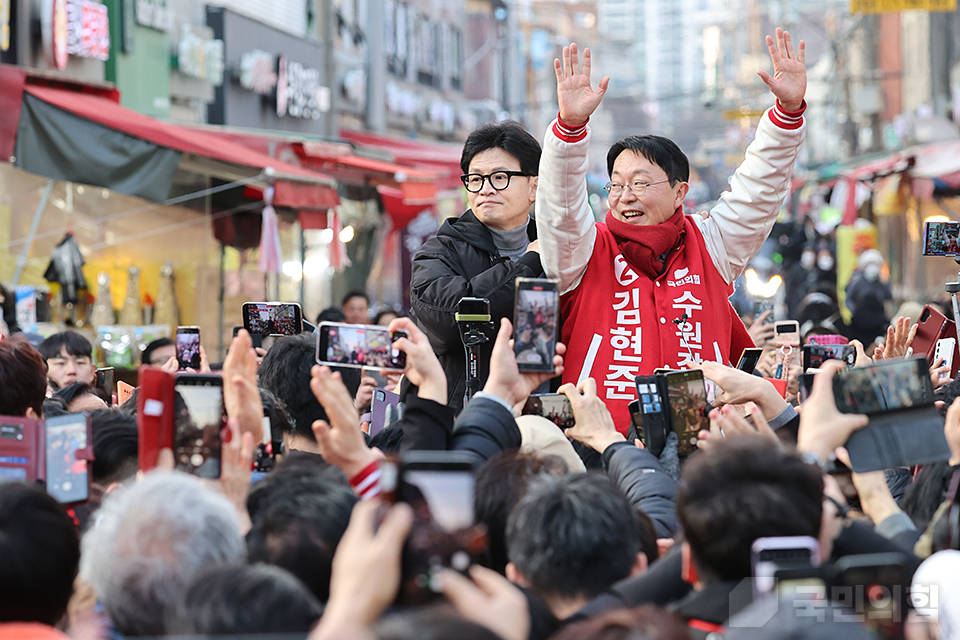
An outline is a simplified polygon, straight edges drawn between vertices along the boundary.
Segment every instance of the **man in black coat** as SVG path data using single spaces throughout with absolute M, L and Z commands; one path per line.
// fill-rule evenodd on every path
M 462 408 L 466 377 L 466 356 L 455 317 L 461 297 L 489 298 L 493 323 L 488 342 L 481 347 L 479 378 L 482 386 L 488 375 L 488 364 L 495 334 L 501 318 L 513 318 L 515 282 L 517 277 L 537 278 L 544 277 L 536 240 L 536 227 L 529 214 L 536 195 L 540 148 L 538 142 L 515 121 L 482 124 L 467 137 L 461 158 L 462 180 L 468 192 L 469 209 L 458 218 L 445 221 L 436 236 L 427 241 L 414 257 L 411 281 L 411 299 L 413 315 L 428 337 L 446 373 L 448 381 L 448 405 L 458 412 Z

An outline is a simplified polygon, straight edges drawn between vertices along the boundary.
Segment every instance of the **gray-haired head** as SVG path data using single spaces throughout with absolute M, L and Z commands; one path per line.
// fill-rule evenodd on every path
M 125 636 L 148 635 L 163 635 L 165 615 L 197 573 L 210 566 L 239 561 L 244 557 L 245 545 L 235 510 L 227 499 L 204 486 L 196 478 L 176 472 L 152 472 L 142 481 L 105 500 L 92 527 L 82 538 L 81 575 L 95 589 L 116 629 Z

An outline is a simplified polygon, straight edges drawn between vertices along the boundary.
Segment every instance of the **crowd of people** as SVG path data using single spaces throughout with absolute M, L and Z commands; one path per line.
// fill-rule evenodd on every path
M 610 212 L 598 223 L 588 213 L 586 190 L 588 121 L 601 102 L 609 79 L 591 84 L 591 53 L 571 45 L 555 63 L 560 113 L 540 143 L 514 121 L 482 125 L 465 142 L 461 164 L 471 209 L 442 226 L 414 257 L 410 318 L 385 310 L 379 317 L 407 362 L 402 375 L 317 365 L 317 336 L 308 331 L 279 337 L 264 352 L 244 329 L 236 334 L 222 362 L 211 366 L 201 348 L 201 372 L 222 376 L 224 428 L 215 478 L 182 472 L 171 450 L 161 451 L 156 470 L 140 470 L 138 425 L 163 408 L 131 398 L 121 404 L 95 385 L 92 346 L 79 334 L 63 331 L 35 346 L 18 334 L 0 341 L 0 449 L 16 421 L 87 412 L 93 429 L 89 499 L 61 505 L 37 483 L 0 480 L 0 640 L 190 636 L 308 637 L 314 640 L 547 640 L 813 637 L 817 638 L 960 638 L 960 387 L 941 366 L 929 367 L 949 454 L 921 464 L 853 474 L 845 444 L 856 431 L 871 428 L 868 416 L 839 410 L 833 382 L 846 363 L 830 359 L 820 366 L 806 400 L 799 401 L 800 364 L 783 356 L 801 344 L 778 344 L 762 319 L 748 330 L 728 300 L 734 284 L 770 232 L 786 192 L 803 135 L 804 45 L 780 30 L 767 41 L 774 73 L 759 72 L 778 100 L 764 115 L 744 162 L 715 208 L 701 215 L 683 215 L 690 164 L 674 142 L 656 135 L 629 136 L 612 145 L 607 157 Z M 628 408 L 638 397 L 637 378 L 663 368 L 699 370 L 717 391 L 706 412 L 681 424 L 703 424 L 694 442 L 678 443 L 676 434 L 655 452 L 646 448 Z M 512 322 L 516 278 L 549 278 L 559 283 L 561 324 L 550 371 L 520 371 Z M 463 297 L 488 298 L 492 323 L 480 352 L 481 390 L 465 398 L 467 362 L 455 313 Z M 874 349 L 855 341 L 858 368 L 907 357 L 915 334 L 901 318 Z M 574 416 L 560 427 L 545 416 L 519 414 L 531 395 L 551 388 L 566 397 Z M 398 391 L 402 412 L 372 438 L 364 431 L 374 391 L 380 387 Z M 351 291 L 340 309 L 326 309 L 317 320 L 369 324 L 369 298 Z M 175 346 L 168 340 L 148 345 L 143 365 L 178 372 Z M 757 376 L 734 367 L 744 347 L 767 343 Z M 773 589 L 756 579 L 765 563 L 782 567 Z M 405 498 L 406 469 L 418 469 L 416 499 Z M 553 322 L 541 308 L 527 324 Z M 699 385 L 686 396 L 700 412 Z M 0 479 L 11 462 L 0 452 Z M 805 328 L 801 341 L 826 329 Z M 283 446 L 264 448 L 280 434 Z

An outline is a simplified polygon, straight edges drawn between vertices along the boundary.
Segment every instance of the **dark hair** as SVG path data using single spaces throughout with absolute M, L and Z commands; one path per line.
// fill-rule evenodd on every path
M 805 463 L 796 455 L 782 450 L 779 444 L 762 438 L 747 436 L 721 442 L 707 455 L 693 456 L 683 469 L 677 497 L 677 512 L 699 576 L 706 582 L 741 580 L 751 575 L 751 547 L 756 538 L 786 536 L 819 536 L 822 513 L 823 480 L 819 469 Z
M 557 456 L 538 456 L 534 454 L 517 450 L 509 450 L 498 453 L 482 465 L 476 473 L 474 511 L 476 521 L 486 524 L 489 541 L 489 568 L 503 574 L 508 561 L 506 535 L 508 517 L 516 505 L 525 494 L 531 481 L 542 475 L 559 477 L 569 472 L 566 463 Z
M 915 481 L 908 486 L 902 500 L 903 510 L 913 521 L 917 528 L 925 531 L 934 515 L 945 499 L 955 468 L 950 466 L 949 461 L 939 461 L 923 465 L 918 473 Z
M 165 337 L 161 337 L 151 342 L 146 346 L 141 355 L 141 363 L 147 365 L 151 365 L 151 357 L 154 351 L 160 348 L 168 346 L 175 345 L 175 343 L 172 339 Z
M 135 416 L 119 408 L 101 409 L 91 412 L 94 458 L 92 465 L 92 480 L 104 486 L 112 482 L 119 482 L 134 476 L 138 469 L 138 430 Z
M 460 640 L 501 640 L 501 637 L 484 626 L 466 619 L 445 605 L 439 605 L 396 614 L 386 617 L 373 628 L 377 640 L 449 640 L 453 638 Z
M 316 337 L 311 334 L 300 334 L 293 336 L 285 336 L 277 340 L 263 359 L 259 370 L 260 386 L 271 392 L 282 401 L 293 421 L 294 433 L 315 442 L 312 427 L 314 421 L 327 419 L 326 413 L 310 389 L 311 369 L 315 363 L 316 345 Z M 352 397 L 356 395 L 360 380 L 359 370 L 346 368 L 333 368 L 341 373 L 343 381 Z
M 40 353 L 21 337 L 15 336 L 9 339 L 0 341 L 0 415 L 25 416 L 27 408 L 32 408 L 39 418 L 43 416 L 43 406 L 47 387 L 46 364 Z
M 271 420 L 271 431 L 278 429 L 285 434 L 291 434 L 295 433 L 293 424 L 293 420 L 283 402 L 272 392 L 264 388 L 260 388 L 259 390 L 265 415 L 269 415 Z
M 226 565 L 214 566 L 199 573 L 187 587 L 182 600 L 167 616 L 165 632 L 169 635 L 207 636 L 287 633 L 303 635 L 309 631 L 321 616 L 321 605 L 299 580 L 283 569 L 271 565 L 258 564 L 254 565 Z
M 62 350 L 65 350 L 67 354 L 77 357 L 92 357 L 92 346 L 88 339 L 76 332 L 70 331 L 64 331 L 51 335 L 40 343 L 38 350 L 42 357 L 46 360 L 59 356 Z
M 672 186 L 679 182 L 685 182 L 689 180 L 689 162 L 686 156 L 672 140 L 661 136 L 651 135 L 635 135 L 620 139 L 612 145 L 607 154 L 608 177 L 612 177 L 615 161 L 624 151 L 631 151 L 643 157 L 653 164 L 661 168 L 665 173 Z
M 398 310 L 391 307 L 386 307 L 379 310 L 375 315 L 373 319 L 373 324 L 378 325 L 383 317 L 386 315 L 391 314 L 397 317 L 404 317 L 403 312 Z
M 508 557 L 530 584 L 531 590 L 540 597 L 595 597 L 618 581 L 629 576 L 640 550 L 638 526 L 631 504 L 614 483 L 603 474 L 590 472 L 557 478 L 542 476 L 532 483 L 509 517 L 507 528 Z
M 550 640 L 689 640 L 688 628 L 676 614 L 655 605 L 644 605 L 634 608 L 615 609 L 603 612 L 591 618 L 565 626 L 555 635 Z
M 311 466 L 304 464 L 289 465 L 285 462 L 253 487 L 246 503 L 253 525 L 246 536 L 249 562 L 264 562 L 282 567 L 297 576 L 322 603 L 329 599 L 329 585 L 334 552 L 348 524 L 352 510 L 359 498 L 348 486 L 331 479 L 331 472 L 315 463 Z
M 521 172 L 534 176 L 538 175 L 541 150 L 540 144 L 520 123 L 512 120 L 507 120 L 500 122 L 490 122 L 482 124 L 469 134 L 464 144 L 460 164 L 463 174 L 469 173 L 469 166 L 475 156 L 484 151 L 494 148 L 501 148 L 519 161 Z
M 119 408 L 136 417 L 137 415 L 137 408 L 139 391 L 139 387 L 135 387 L 132 391 L 128 399 L 121 404 Z
M 63 617 L 72 594 L 80 556 L 80 546 L 75 524 L 57 501 L 37 487 L 16 482 L 2 482 L 0 486 L 0 622 L 39 622 L 53 627 Z
M 9 334 L 12 335 L 21 331 L 16 316 L 16 296 L 15 291 L 8 289 L 0 283 L 0 295 L 3 299 L 2 304 L 2 313 L 3 319 L 7 326 Z
M 346 293 L 342 299 L 341 307 L 346 305 L 351 299 L 358 297 L 363 298 L 369 306 L 369 296 L 362 290 L 356 289 L 350 291 Z
M 328 307 L 320 312 L 317 317 L 316 322 L 318 325 L 323 322 L 345 322 L 346 317 L 341 308 L 335 307 Z
M 400 452 L 404 434 L 404 430 L 400 421 L 398 421 L 382 429 L 371 438 L 368 445 L 371 449 L 375 448 L 383 453 Z
M 45 398 L 43 404 L 43 412 L 42 414 L 44 418 L 50 418 L 57 417 L 68 414 L 69 412 L 67 405 L 63 400 L 55 396 L 49 398 Z
M 99 398 L 100 396 L 97 389 L 92 384 L 85 382 L 73 382 L 55 391 L 53 396 L 62 400 L 68 408 L 73 401 L 88 395 L 94 396 Z

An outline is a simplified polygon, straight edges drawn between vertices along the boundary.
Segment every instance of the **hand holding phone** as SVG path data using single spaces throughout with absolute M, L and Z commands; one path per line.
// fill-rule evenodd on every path
M 558 329 L 559 307 L 559 282 L 555 280 L 541 279 L 517 278 L 515 294 L 514 335 L 514 348 L 518 369 L 522 371 L 550 372 L 554 371 L 553 357 L 555 353 Z
M 486 549 L 487 541 L 485 528 L 474 525 L 474 470 L 472 458 L 459 452 L 437 451 L 406 452 L 398 462 L 394 459 L 385 460 L 381 468 L 385 502 L 407 502 L 414 510 L 414 521 L 402 555 L 402 576 L 398 600 L 401 604 L 412 606 L 429 602 L 439 596 L 430 586 L 432 578 L 441 567 L 448 567 L 464 573 L 469 569 L 473 558 Z

